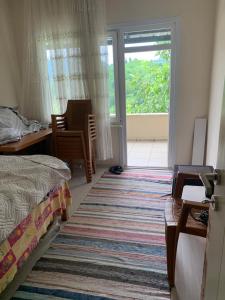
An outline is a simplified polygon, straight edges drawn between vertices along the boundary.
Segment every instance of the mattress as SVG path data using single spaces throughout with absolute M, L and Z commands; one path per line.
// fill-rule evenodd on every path
M 56 216 L 61 216 L 71 204 L 71 195 L 66 181 L 53 189 L 49 192 L 45 200 L 35 207 L 30 214 L 20 222 L 7 238 L 0 245 L 0 294 L 13 279 L 16 273 L 31 254 L 33 250 L 37 245 L 42 236 L 47 232 L 48 227 L 53 221 Z

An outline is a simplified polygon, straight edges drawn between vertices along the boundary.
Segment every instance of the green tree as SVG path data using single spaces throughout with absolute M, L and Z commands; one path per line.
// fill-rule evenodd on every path
M 115 95 L 114 78 L 114 68 L 113 64 L 112 64 L 108 66 L 108 81 L 109 97 L 109 102 L 110 110 L 110 114 L 115 114 Z
M 168 112 L 170 93 L 169 87 L 170 85 L 170 50 L 164 50 L 156 53 L 155 59 L 151 60 L 139 59 L 133 59 L 125 62 L 126 90 L 126 101 L 127 113 L 151 113 Z M 109 85 L 110 103 L 110 112 L 114 114 L 114 82 L 112 82 L 113 74 L 113 66 L 109 66 L 109 77 L 110 81 Z

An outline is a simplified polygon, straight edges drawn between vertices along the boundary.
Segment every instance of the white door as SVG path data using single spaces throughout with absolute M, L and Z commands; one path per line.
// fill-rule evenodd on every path
M 111 110 L 111 114 L 113 126 L 119 128 L 120 143 L 120 161 L 122 165 L 127 165 L 127 135 L 126 112 L 126 102 L 127 98 L 126 91 L 126 59 L 129 55 L 142 53 L 143 56 L 151 52 L 169 50 L 171 66 L 170 71 L 170 80 L 169 84 L 170 88 L 169 95 L 170 100 L 169 111 L 169 133 L 168 156 L 168 163 L 169 167 L 174 165 L 176 154 L 176 149 L 175 132 L 176 128 L 175 115 L 175 106 L 176 92 L 177 94 L 175 83 L 177 80 L 178 75 L 175 71 L 176 64 L 177 36 L 178 21 L 175 17 L 170 20 L 146 22 L 142 24 L 116 24 L 109 27 L 109 45 L 108 49 L 113 57 L 114 65 L 114 81 L 115 93 L 113 92 L 110 103 L 113 104 Z M 112 68 L 112 58 L 109 62 L 109 68 Z M 166 32 L 170 34 L 170 39 L 168 39 Z M 159 38 L 157 43 L 157 36 L 156 32 L 158 32 Z
M 217 209 L 213 210 L 212 206 L 210 207 L 208 232 L 206 250 L 204 272 L 204 278 L 202 288 L 202 300 L 225 300 L 225 95 L 224 93 L 221 118 L 220 129 L 219 151 L 218 152 L 217 167 L 221 174 L 221 181 L 215 187 L 214 196 L 216 203 Z

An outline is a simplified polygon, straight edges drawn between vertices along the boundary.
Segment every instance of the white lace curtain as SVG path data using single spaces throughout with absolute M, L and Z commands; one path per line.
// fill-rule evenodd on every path
M 108 99 L 107 68 L 107 42 L 105 30 L 105 11 L 104 0 L 24 0 L 25 30 L 24 68 L 23 73 L 23 100 L 21 104 L 22 111 L 26 116 L 46 122 L 50 121 L 51 113 L 62 113 L 65 111 L 68 99 L 91 99 L 93 108 L 97 121 L 97 131 L 98 137 L 97 150 L 98 158 L 104 160 L 112 157 L 112 148 Z

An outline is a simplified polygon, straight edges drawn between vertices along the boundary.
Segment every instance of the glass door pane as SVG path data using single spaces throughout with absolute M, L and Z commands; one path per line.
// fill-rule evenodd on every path
M 126 95 L 126 110 L 127 132 L 128 166 L 154 166 L 167 167 L 168 145 L 168 113 L 170 101 L 170 79 L 171 57 L 171 50 L 161 50 L 159 51 L 153 51 L 133 52 L 125 53 L 125 73 Z
M 107 40 L 108 42 L 108 47 L 107 45 L 108 51 L 108 79 L 109 77 L 108 83 L 109 99 L 110 111 L 110 115 L 111 117 L 115 117 L 116 115 L 115 96 L 115 81 L 114 66 L 113 47 L 113 37 L 111 36 L 109 36 Z
M 126 103 L 127 113 L 133 114 L 138 113 L 168 113 L 170 94 L 170 50 L 162 50 L 160 51 L 154 51 L 125 53 L 126 98 Z

